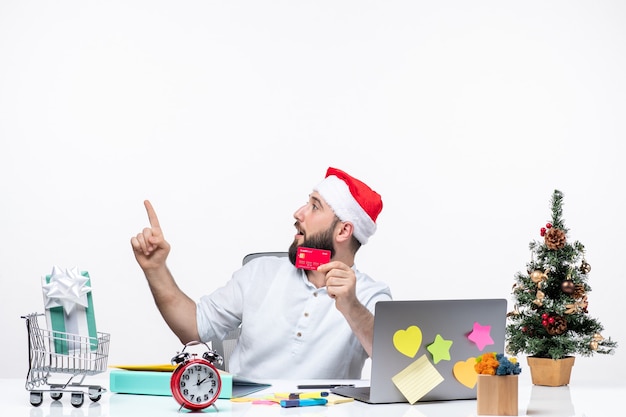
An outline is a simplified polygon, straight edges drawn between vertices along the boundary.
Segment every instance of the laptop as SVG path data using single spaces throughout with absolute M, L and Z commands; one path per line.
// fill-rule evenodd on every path
M 351 387 L 343 386 L 332 388 L 333 393 L 372 404 L 476 399 L 476 387 L 477 375 L 473 369 L 476 357 L 489 352 L 504 352 L 507 303 L 506 299 L 459 299 L 455 300 L 428 300 L 382 301 L 377 303 L 375 308 L 373 348 L 371 362 L 370 387 Z M 422 390 L 416 393 L 419 398 L 413 401 L 405 394 L 416 387 Z

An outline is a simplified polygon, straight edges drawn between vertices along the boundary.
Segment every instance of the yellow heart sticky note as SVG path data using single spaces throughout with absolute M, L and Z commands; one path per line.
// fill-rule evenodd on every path
M 458 382 L 471 389 L 473 389 L 477 382 L 478 376 L 475 370 L 474 366 L 476 362 L 476 357 L 469 357 L 466 361 L 462 361 L 456 362 L 453 368 L 453 373 Z
M 415 356 L 421 345 L 422 339 L 422 333 L 420 328 L 413 325 L 404 330 L 399 330 L 394 333 L 393 340 L 394 347 L 401 353 L 411 358 Z

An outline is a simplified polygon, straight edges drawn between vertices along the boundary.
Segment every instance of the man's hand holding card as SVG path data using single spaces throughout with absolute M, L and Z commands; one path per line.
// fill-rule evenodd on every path
M 296 260 L 296 267 L 307 270 L 317 270 L 318 266 L 330 262 L 331 253 L 329 250 L 325 250 L 302 247 L 298 247 L 297 251 Z

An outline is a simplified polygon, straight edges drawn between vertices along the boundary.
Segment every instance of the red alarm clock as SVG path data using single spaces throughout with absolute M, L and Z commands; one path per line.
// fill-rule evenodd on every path
M 207 344 L 202 342 L 193 341 L 186 344 L 182 351 L 172 358 L 172 364 L 178 365 L 172 374 L 170 386 L 174 399 L 183 407 L 193 411 L 201 410 L 210 406 L 217 400 L 221 389 L 221 380 L 219 372 L 213 363 L 222 364 L 222 358 L 214 351 L 209 348 Z M 207 351 L 202 354 L 202 358 L 184 351 L 189 346 L 203 343 L 207 347 Z

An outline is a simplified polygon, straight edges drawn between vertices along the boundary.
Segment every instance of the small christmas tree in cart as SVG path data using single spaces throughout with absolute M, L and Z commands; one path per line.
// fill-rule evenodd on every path
M 516 273 L 512 294 L 515 302 L 514 310 L 507 314 L 507 352 L 512 355 L 527 353 L 533 384 L 553 386 L 567 385 L 575 354 L 590 356 L 594 354 L 612 354 L 617 346 L 616 342 L 602 335 L 603 327 L 596 319 L 590 316 L 588 296 L 592 289 L 587 282 L 591 267 L 585 258 L 585 246 L 578 241 L 570 242 L 562 216 L 563 194 L 555 189 L 551 199 L 552 219 L 539 230 L 542 241 L 531 241 L 530 246 L 532 256 L 525 273 Z

